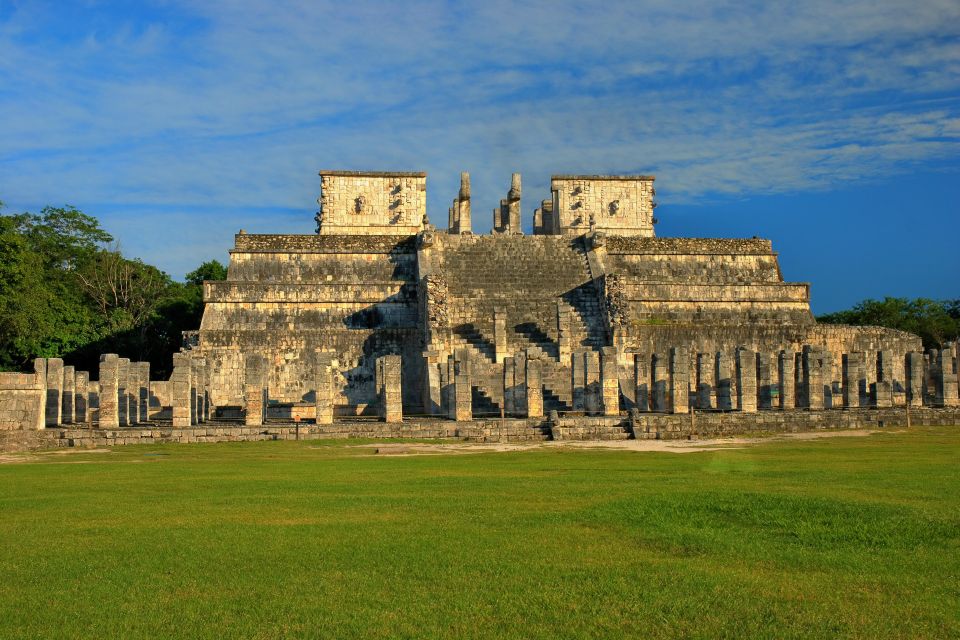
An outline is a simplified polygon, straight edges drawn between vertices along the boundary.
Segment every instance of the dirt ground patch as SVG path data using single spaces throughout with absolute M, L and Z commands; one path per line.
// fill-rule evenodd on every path
M 416 444 L 400 443 L 365 444 L 357 447 L 373 450 L 374 455 L 449 455 L 491 452 L 520 451 L 541 448 L 553 448 L 557 447 L 662 452 L 683 454 L 724 449 L 736 449 L 754 446 L 767 442 L 785 440 L 809 440 L 838 437 L 864 437 L 881 431 L 875 430 L 860 429 L 856 430 L 791 433 L 778 434 L 768 437 L 743 437 L 709 438 L 689 440 L 626 440 L 604 441 L 570 441 L 534 443 L 420 443 Z

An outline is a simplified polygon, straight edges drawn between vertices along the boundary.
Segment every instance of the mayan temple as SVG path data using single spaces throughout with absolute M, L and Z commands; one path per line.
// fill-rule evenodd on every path
M 437 229 L 427 218 L 427 176 L 420 172 L 321 171 L 315 235 L 236 235 L 226 281 L 204 282 L 205 309 L 199 331 L 188 332 L 169 379 L 151 381 L 149 365 L 106 353 L 96 374 L 75 371 L 57 359 L 37 359 L 36 373 L 0 375 L 0 430 L 76 426 L 51 433 L 60 446 L 146 441 L 372 436 L 453 437 L 480 440 L 667 438 L 698 434 L 910 423 L 910 407 L 923 423 L 950 423 L 958 418 L 957 345 L 924 353 L 918 336 L 885 328 L 818 325 L 810 312 L 808 283 L 785 282 L 769 239 L 657 238 L 653 176 L 553 175 L 548 198 L 536 201 L 531 235 L 523 234 L 522 176 L 513 173 L 504 198 L 492 212 L 492 233 L 474 235 L 470 179 L 466 172 L 448 210 L 447 229 Z

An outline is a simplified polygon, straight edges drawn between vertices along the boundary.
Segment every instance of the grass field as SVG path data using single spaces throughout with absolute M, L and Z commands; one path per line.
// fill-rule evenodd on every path
M 28 463 L 0 465 L 0 637 L 90 638 L 463 637 L 960 637 L 960 428 L 932 428 L 867 436 L 803 441 L 766 440 L 748 448 L 685 454 L 555 448 L 465 455 L 382 456 L 352 443 L 283 442 L 118 447 L 108 452 L 30 455 Z

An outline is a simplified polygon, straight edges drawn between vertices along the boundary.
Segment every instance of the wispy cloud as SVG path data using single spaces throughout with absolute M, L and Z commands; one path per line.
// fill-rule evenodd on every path
M 479 211 L 490 210 L 507 189 L 510 171 L 524 172 L 526 209 L 546 195 L 551 172 L 657 172 L 664 202 L 692 202 L 718 194 L 753 194 L 827 188 L 846 181 L 880 178 L 918 165 L 949 164 L 960 156 L 960 8 L 956 1 L 896 2 L 576 2 L 234 2 L 225 0 L 128 5 L 88 2 L 65 9 L 61 3 L 15 3 L 0 14 L 0 198 L 17 207 L 68 201 L 111 216 L 132 215 L 148 240 L 133 243 L 143 256 L 179 274 L 195 265 L 205 251 L 222 250 L 242 221 L 290 225 L 290 211 L 302 210 L 301 232 L 311 231 L 318 167 L 424 169 L 430 173 L 430 214 L 441 223 L 460 170 L 472 171 Z M 190 218 L 204 225 L 191 253 L 176 256 L 159 242 L 165 230 Z

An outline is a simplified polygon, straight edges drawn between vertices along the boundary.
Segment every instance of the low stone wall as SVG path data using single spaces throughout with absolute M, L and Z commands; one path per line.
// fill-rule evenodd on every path
M 2 372 L 0 376 L 0 431 L 28 429 L 27 430 L 44 429 L 46 394 L 46 386 L 44 380 L 37 374 L 27 374 Z
M 833 410 L 784 413 L 771 410 L 749 415 L 737 412 L 687 415 L 634 413 L 629 416 L 567 416 L 552 421 L 548 419 L 480 420 L 461 422 L 436 419 L 409 419 L 400 424 L 365 421 L 344 421 L 326 425 L 302 424 L 283 424 L 248 427 L 231 424 L 213 424 L 204 427 L 174 428 L 165 426 L 112 429 L 72 428 L 50 428 L 40 431 L 0 431 L 0 452 L 63 447 L 95 447 L 136 444 L 364 438 L 377 439 L 403 438 L 422 439 L 452 439 L 476 442 L 540 442 L 548 440 L 568 440 L 671 439 L 836 429 L 906 427 L 906 412 L 900 408 L 875 410 Z M 960 408 L 933 409 L 926 408 L 910 410 L 911 426 L 960 426 Z

